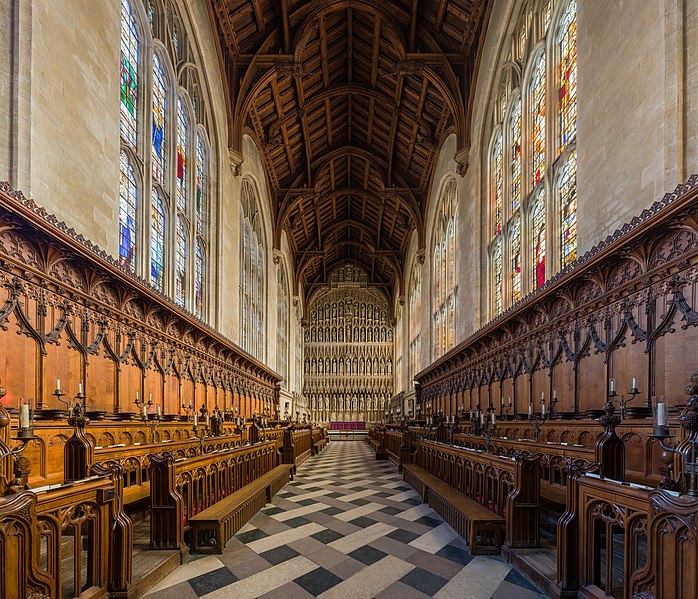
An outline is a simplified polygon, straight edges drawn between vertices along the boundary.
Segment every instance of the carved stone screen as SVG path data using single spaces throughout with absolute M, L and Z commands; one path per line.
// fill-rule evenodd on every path
M 382 419 L 393 391 L 393 327 L 389 318 L 388 303 L 382 292 L 368 287 L 366 272 L 351 264 L 346 264 L 331 273 L 329 287 L 318 292 L 313 298 L 308 309 L 308 323 L 305 330 L 304 357 L 305 384 L 304 395 L 308 401 L 312 420 L 320 422 L 339 421 L 359 421 L 376 422 Z

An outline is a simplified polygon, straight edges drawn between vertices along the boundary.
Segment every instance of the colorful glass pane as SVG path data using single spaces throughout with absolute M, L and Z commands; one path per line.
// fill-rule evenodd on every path
M 561 216 L 561 229 L 562 267 L 565 267 L 575 260 L 577 252 L 577 209 L 576 186 L 576 156 L 573 152 L 567 160 L 561 172 L 559 186 L 560 194 Z
M 176 234 L 175 296 L 175 302 L 181 306 L 185 306 L 187 287 L 186 283 L 187 271 L 187 256 L 188 252 L 185 226 L 182 218 L 178 215 L 177 219 Z
M 122 139 L 135 149 L 137 142 L 137 119 L 139 51 L 139 37 L 136 18 L 130 4 L 129 0 L 121 0 L 121 9 L 120 90 L 120 128 Z
M 501 238 L 496 241 L 496 244 L 494 249 L 493 262 L 494 288 L 494 312 L 495 316 L 500 314 L 502 312 L 503 302 L 503 263 Z
M 151 284 L 162 292 L 164 289 L 164 264 L 165 236 L 166 218 L 163 201 L 159 192 L 157 189 L 153 189 L 151 197 L 151 237 L 150 241 L 151 257 Z
M 510 241 L 511 255 L 511 283 L 512 303 L 515 303 L 521 299 L 522 276 L 521 253 L 521 229 L 519 215 L 513 221 Z
M 522 160 L 521 153 L 521 101 L 518 97 L 513 107 L 511 115 L 511 187 L 511 207 L 513 213 L 519 208 L 521 202 L 521 164 Z
M 207 181 L 207 173 L 208 167 L 204 141 L 200 132 L 197 136 L 197 147 L 195 176 L 196 190 L 196 231 L 197 235 L 202 235 L 206 203 Z
M 546 112 L 545 105 L 546 87 L 545 83 L 546 65 L 545 54 L 541 53 L 537 59 L 534 68 L 531 87 L 531 105 L 532 109 L 531 122 L 532 127 L 531 136 L 533 177 L 534 185 L 537 185 L 543 177 L 545 172 L 545 160 L 546 138 L 545 119 Z
M 153 27 L 155 12 L 153 4 L 153 0 L 148 0 L 147 5 L 147 11 L 148 19 L 152 30 Z
M 537 194 L 534 206 L 532 218 L 532 237 L 533 257 L 534 279 L 534 287 L 537 288 L 544 284 L 546 277 L 546 216 L 545 193 L 542 188 Z
M 164 185 L 166 165 L 166 154 L 167 142 L 165 129 L 167 106 L 167 100 L 166 81 L 164 69 L 159 56 L 156 52 L 153 56 L 153 77 L 152 94 L 153 98 L 152 147 L 153 181 Z
M 543 18 L 544 32 L 547 33 L 549 26 L 551 18 L 551 0 L 545 0 L 543 8 Z
M 125 152 L 123 150 L 120 154 L 120 191 L 119 214 L 119 258 L 122 265 L 131 270 L 135 269 L 137 207 L 138 203 L 138 192 L 134 168 Z
M 182 212 L 186 212 L 187 206 L 187 179 L 188 139 L 189 132 L 187 116 L 181 98 L 178 99 L 177 123 L 177 164 L 176 185 L 177 209 Z
M 494 169 L 493 186 L 494 184 L 494 222 L 495 220 L 494 235 L 501 234 L 503 222 L 503 158 L 502 133 L 499 129 L 495 142 L 493 155 Z
M 197 317 L 202 318 L 203 314 L 203 292 L 204 270 L 204 258 L 201 240 L 197 238 L 196 243 L 196 259 L 195 282 L 195 313 Z
M 576 134 L 577 100 L 577 80 L 576 13 L 576 0 L 571 0 L 566 7 L 561 19 L 558 41 L 560 56 L 560 79 L 559 83 L 561 150 L 574 139 Z

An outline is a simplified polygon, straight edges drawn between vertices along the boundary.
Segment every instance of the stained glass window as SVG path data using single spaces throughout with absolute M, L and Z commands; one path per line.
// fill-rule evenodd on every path
M 181 216 L 178 215 L 176 229 L 176 249 L 175 272 L 175 302 L 181 306 L 185 306 L 187 289 L 186 279 L 187 275 L 187 257 L 188 253 L 187 242 L 187 235 L 184 222 Z
M 514 104 L 511 115 L 511 177 L 511 206 L 512 212 L 516 211 L 519 207 L 521 203 L 521 101 L 518 97 Z
M 197 238 L 196 241 L 196 258 L 195 281 L 195 315 L 200 318 L 203 316 L 203 296 L 204 274 L 204 256 L 201 239 Z
M 551 18 L 551 0 L 545 0 L 543 8 L 543 16 L 544 32 L 547 33 L 549 26 Z
M 534 288 L 537 288 L 543 285 L 546 279 L 546 212 L 545 193 L 544 189 L 540 189 L 536 197 L 532 215 L 532 237 L 533 259 Z
M 457 185 L 454 179 L 445 186 L 442 196 L 438 228 L 436 232 L 434 251 L 434 341 L 436 357 L 455 346 L 456 326 L 457 268 L 456 259 L 456 213 Z
M 164 262 L 165 240 L 166 216 L 164 206 L 161 195 L 157 189 L 153 189 L 151 197 L 151 237 L 150 241 L 151 253 L 151 284 L 162 292 L 164 289 Z
M 576 136 L 577 90 L 577 65 L 576 28 L 576 0 L 571 0 L 565 9 L 561 19 L 558 39 L 560 56 L 559 77 L 560 117 L 561 149 L 571 142 Z
M 153 27 L 154 21 L 155 12 L 153 4 L 153 0 L 148 0 L 147 5 L 147 12 L 148 18 L 151 28 Z
M 187 179 L 186 174 L 188 155 L 188 139 L 189 133 L 188 122 L 186 112 L 181 98 L 178 99 L 177 123 L 177 173 L 176 186 L 177 208 L 179 211 L 186 212 L 187 206 Z
M 496 241 L 494 249 L 493 262 L 494 295 L 494 310 L 495 316 L 500 314 L 502 312 L 503 304 L 503 262 L 501 238 Z
M 197 135 L 197 143 L 196 166 L 195 176 L 196 184 L 196 231 L 197 235 L 203 235 L 203 229 L 207 190 L 207 171 L 208 169 L 207 156 L 205 148 L 205 143 L 200 132 Z
M 136 18 L 130 4 L 129 0 L 121 0 L 121 23 L 120 78 L 120 127 L 122 139 L 135 149 L 137 144 L 138 77 L 139 59 L 139 37 Z
M 122 151 L 120 155 L 120 191 L 119 214 L 119 256 L 121 264 L 131 270 L 135 268 L 136 244 L 136 231 L 138 196 L 138 192 L 134 168 L 126 152 Z
M 531 128 L 532 164 L 534 185 L 538 184 L 544 176 L 545 170 L 546 133 L 545 124 L 546 113 L 545 106 L 546 87 L 545 83 L 546 73 L 546 67 L 545 54 L 541 53 L 536 60 L 533 72 L 531 88 L 531 105 L 532 109 L 531 122 Z
M 502 230 L 503 220 L 503 162 L 502 133 L 499 129 L 495 142 L 493 155 L 494 165 L 494 175 L 493 179 L 494 191 L 494 218 L 495 222 L 494 233 L 496 235 L 500 234 Z
M 153 112 L 152 135 L 152 148 L 153 180 L 158 183 L 164 184 L 165 176 L 167 148 L 166 123 L 167 101 L 167 93 L 165 72 L 160 58 L 158 54 L 154 52 L 153 57 L 153 74 L 152 97 Z
M 510 242 L 511 264 L 511 289 L 512 303 L 515 303 L 521 299 L 522 276 L 521 249 L 521 227 L 520 218 L 518 215 L 514 220 L 512 226 Z
M 562 260 L 561 264 L 563 268 L 567 266 L 575 260 L 577 252 L 577 210 L 576 187 L 576 156 L 574 151 L 568 158 L 562 169 L 559 182 L 559 186 L 561 213 L 561 236 Z

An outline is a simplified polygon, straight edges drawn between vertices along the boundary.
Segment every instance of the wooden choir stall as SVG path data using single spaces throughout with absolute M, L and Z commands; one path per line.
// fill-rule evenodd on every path
M 556 276 L 416 376 L 414 405 L 404 407 L 411 419 L 372 428 L 367 439 L 379 459 L 390 459 L 403 471 L 405 480 L 470 543 L 471 553 L 501 553 L 550 597 L 641 599 L 696 599 L 698 595 L 698 457 L 698 364 L 695 350 L 698 345 L 698 177 L 694 176 Z
M 7 353 L 0 367 L 0 592 L 2 599 L 56 598 L 139 597 L 195 552 L 220 552 L 227 542 L 293 475 L 298 464 L 327 445 L 328 431 L 278 419 L 279 376 L 239 348 L 129 274 L 103 252 L 7 185 L 0 184 L 0 336 Z

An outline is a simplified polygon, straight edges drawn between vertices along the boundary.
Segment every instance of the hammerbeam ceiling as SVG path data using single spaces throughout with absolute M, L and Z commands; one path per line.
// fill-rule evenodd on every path
M 412 231 L 417 230 L 420 247 L 424 246 L 426 199 L 440 143 L 448 134 L 456 133 L 458 168 L 467 168 L 472 92 L 492 0 L 208 0 L 227 94 L 228 123 L 231 157 L 241 156 L 243 134 L 251 134 L 261 149 L 272 199 L 276 247 L 280 244 L 282 230 L 286 229 L 295 261 L 294 279 L 307 294 L 326 281 L 335 264 L 350 259 L 362 265 L 369 274 L 371 283 L 383 288 L 390 298 L 396 283 L 402 288 L 406 253 Z

